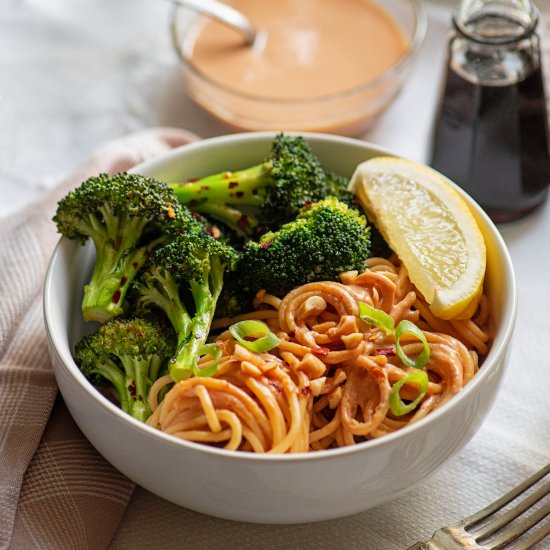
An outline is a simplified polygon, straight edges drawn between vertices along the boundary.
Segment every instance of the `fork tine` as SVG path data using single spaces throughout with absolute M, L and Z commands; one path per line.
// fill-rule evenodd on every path
M 515 546 L 515 550 L 527 550 L 531 548 L 536 544 L 541 541 L 550 534 L 550 522 L 548 522 L 540 528 L 535 531 Z
M 463 520 L 462 524 L 467 528 L 481 521 L 501 509 L 539 481 L 549 473 L 550 473 L 550 464 L 547 465 L 500 498 L 486 507 Z
M 550 482 L 548 482 L 531 495 L 520 502 L 514 507 L 494 520 L 488 523 L 478 530 L 472 530 L 476 540 L 486 538 L 508 524 L 527 510 L 544 497 L 550 492 Z
M 508 529 L 499 535 L 485 546 L 490 550 L 497 550 L 520 537 L 544 518 L 550 513 L 550 502 L 548 502 L 534 513 L 519 524 Z M 539 531 L 543 531 L 550 527 L 546 525 Z M 538 535 L 538 531 L 534 533 Z M 526 548 L 530 548 L 530 546 L 526 546 Z

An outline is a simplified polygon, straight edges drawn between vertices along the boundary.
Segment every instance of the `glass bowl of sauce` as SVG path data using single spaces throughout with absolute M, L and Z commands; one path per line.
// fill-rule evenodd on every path
M 400 91 L 426 31 L 427 21 L 421 0 L 226 0 L 229 4 L 245 14 L 255 28 L 263 31 L 264 38 L 249 46 L 241 34 L 219 22 L 192 13 L 181 6 L 174 9 L 171 22 L 173 44 L 182 62 L 184 82 L 187 93 L 200 106 L 232 130 L 243 131 L 266 130 L 309 131 L 355 136 L 364 132 L 391 103 Z

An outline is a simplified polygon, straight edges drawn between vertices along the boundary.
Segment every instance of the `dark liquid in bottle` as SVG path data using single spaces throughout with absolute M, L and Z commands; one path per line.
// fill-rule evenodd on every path
M 485 86 L 473 84 L 449 68 L 440 112 L 435 134 L 432 166 L 459 185 L 479 203 L 495 222 L 503 222 L 525 215 L 543 202 L 547 194 L 550 180 L 550 161 L 548 145 L 547 118 L 541 69 L 532 73 L 524 80 L 509 86 Z

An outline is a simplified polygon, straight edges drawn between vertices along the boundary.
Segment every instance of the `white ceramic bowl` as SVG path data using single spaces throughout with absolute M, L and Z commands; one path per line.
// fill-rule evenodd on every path
M 516 311 L 516 289 L 510 257 L 496 227 L 472 200 L 466 197 L 486 239 L 488 254 L 487 284 L 496 324 L 496 336 L 490 352 L 479 372 L 464 390 L 443 407 L 414 425 L 382 438 L 343 448 L 307 454 L 273 456 L 226 451 L 176 439 L 136 421 L 107 400 L 89 384 L 74 363 L 70 350 L 85 331 L 80 309 L 82 287 L 93 262 L 93 249 L 62 238 L 51 259 L 44 288 L 44 314 L 51 355 L 58 384 L 69 410 L 85 435 L 104 457 L 132 480 L 163 498 L 196 511 L 234 520 L 268 523 L 294 523 L 324 520 L 359 512 L 394 498 L 415 486 L 467 443 L 482 423 L 496 397 L 505 368 Z M 183 179 L 246 166 L 259 161 L 268 153 L 274 133 L 235 134 L 187 145 L 151 162 L 139 166 L 133 171 L 167 180 Z M 389 152 L 362 141 L 320 134 L 303 134 L 327 169 L 350 176 L 357 164 L 371 157 Z

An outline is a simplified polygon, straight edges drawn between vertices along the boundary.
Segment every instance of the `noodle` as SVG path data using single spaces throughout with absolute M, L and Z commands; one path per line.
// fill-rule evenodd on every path
M 235 450 L 272 453 L 307 452 L 348 445 L 383 436 L 420 420 L 448 401 L 472 379 L 479 367 L 479 357 L 487 353 L 491 339 L 489 305 L 486 296 L 482 297 L 476 316 L 471 319 L 446 321 L 435 317 L 397 259 L 370 258 L 364 273 L 348 272 L 341 274 L 341 282 L 327 281 L 310 283 L 294 289 L 281 299 L 260 290 L 256 297 L 256 310 L 236 318 L 216 320 L 211 330 L 221 330 L 238 321 L 250 319 L 264 320 L 279 339 L 279 345 L 267 353 L 254 353 L 235 341 L 227 329 L 215 338 L 223 353 L 214 376 L 192 378 L 174 384 L 158 404 L 160 392 L 173 382 L 169 375 L 161 378 L 151 388 L 149 400 L 153 413 L 147 424 L 180 438 Z M 430 358 L 425 368 L 429 379 L 427 391 L 416 408 L 404 416 L 393 416 L 390 407 L 390 394 L 394 385 L 408 375 L 411 369 L 403 365 L 395 353 L 393 336 L 360 320 L 357 313 L 359 300 L 389 314 L 396 324 L 407 319 L 422 329 L 430 348 Z M 399 342 L 408 357 L 421 353 L 422 343 L 405 333 Z M 417 387 L 405 382 L 400 391 L 400 398 L 413 402 L 419 396 Z M 200 366 L 205 368 L 212 359 L 207 356 L 201 359 Z

